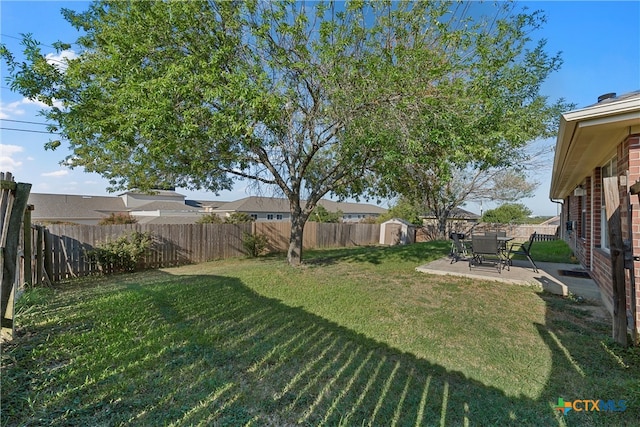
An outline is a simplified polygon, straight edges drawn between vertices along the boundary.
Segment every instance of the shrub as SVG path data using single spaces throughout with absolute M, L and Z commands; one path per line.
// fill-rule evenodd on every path
M 225 223 L 232 224 L 249 223 L 254 221 L 254 220 L 249 214 L 241 212 L 234 212 L 229 215 L 229 216 L 225 218 Z
M 309 222 L 332 223 L 338 223 L 342 222 L 343 212 L 339 210 L 335 212 L 328 211 L 325 207 L 321 205 L 317 205 L 309 217 Z
M 268 245 L 268 239 L 265 235 L 259 234 L 254 234 L 243 232 L 242 243 L 245 250 L 250 257 L 257 257 L 263 253 L 266 249 Z
M 128 214 L 124 213 L 111 213 L 108 217 L 104 218 L 99 221 L 98 225 L 115 225 L 130 224 L 134 224 L 138 222 L 136 218 Z
M 212 224 L 210 223 L 220 224 L 224 222 L 222 218 L 218 215 L 214 213 L 204 215 L 195 222 L 198 224 Z
M 90 262 L 95 262 L 103 272 L 108 271 L 134 271 L 142 257 L 150 250 L 152 241 L 150 233 L 142 233 L 138 231 L 118 237 L 117 239 L 100 244 L 95 249 L 86 252 Z

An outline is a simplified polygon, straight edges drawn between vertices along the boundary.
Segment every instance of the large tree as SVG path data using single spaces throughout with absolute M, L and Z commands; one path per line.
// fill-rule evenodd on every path
M 291 264 L 301 263 L 303 226 L 321 198 L 330 193 L 339 197 L 397 193 L 397 176 L 406 173 L 407 161 L 415 167 L 433 169 L 443 161 L 499 164 L 505 161 L 498 153 L 519 148 L 526 141 L 546 133 L 555 110 L 538 92 L 541 82 L 560 65 L 559 58 L 545 53 L 544 43 L 532 44 L 529 36 L 545 19 L 540 13 L 515 13 L 512 3 L 495 7 L 459 2 L 381 2 L 318 3 L 214 1 L 95 1 L 85 13 L 62 10 L 66 19 L 83 33 L 78 39 L 79 55 L 62 66 L 47 61 L 37 42 L 26 36 L 23 62 L 2 47 L 2 54 L 9 66 L 11 88 L 52 106 L 43 113 L 73 152 L 64 163 L 103 174 L 115 189 L 150 189 L 160 184 L 215 191 L 231 188 L 236 178 L 274 187 L 289 200 L 292 226 L 288 258 Z M 70 46 L 61 42 L 55 45 L 62 50 Z M 53 140 L 50 149 L 61 143 Z

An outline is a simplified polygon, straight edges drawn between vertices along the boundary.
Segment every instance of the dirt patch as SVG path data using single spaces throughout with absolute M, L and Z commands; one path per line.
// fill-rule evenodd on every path
M 588 313 L 595 320 L 603 322 L 607 322 L 610 320 L 610 316 L 607 310 L 602 306 L 598 306 L 587 305 L 583 306 L 576 306 L 575 308 Z

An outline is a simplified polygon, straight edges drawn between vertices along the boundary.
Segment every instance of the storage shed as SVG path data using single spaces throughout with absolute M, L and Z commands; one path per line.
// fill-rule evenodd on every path
M 396 218 L 393 218 L 381 224 L 380 235 L 380 244 L 389 245 L 408 244 L 415 243 L 416 230 L 416 226 L 404 220 Z

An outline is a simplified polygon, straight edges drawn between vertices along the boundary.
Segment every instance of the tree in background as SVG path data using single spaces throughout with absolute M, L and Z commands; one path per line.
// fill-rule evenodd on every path
M 195 222 L 198 224 L 220 224 L 224 223 L 224 222 L 223 218 L 218 215 L 214 213 L 210 213 L 202 216 Z
M 413 192 L 411 199 L 413 204 L 419 207 L 421 213 L 435 217 L 437 223 L 438 237 L 445 238 L 447 221 L 453 218 L 455 209 L 462 206 L 467 202 L 487 201 L 512 202 L 531 196 L 540 183 L 528 180 L 526 175 L 513 169 L 503 168 L 475 169 L 468 167 L 463 169 L 451 167 L 443 172 L 435 167 L 430 170 L 415 171 L 412 175 L 406 178 L 405 193 Z
M 394 218 L 402 219 L 418 226 L 422 226 L 423 222 L 421 216 L 423 213 L 419 204 L 405 197 L 400 197 L 395 204 L 385 213 L 380 215 L 376 220 L 377 223 L 382 223 L 391 219 Z
M 525 223 L 531 214 L 531 210 L 521 203 L 507 203 L 509 204 L 504 204 L 494 209 L 488 210 L 483 214 L 482 219 L 483 222 L 506 224 L 513 223 Z
M 230 224 L 234 224 L 249 223 L 254 222 L 254 218 L 249 215 L 249 214 L 242 212 L 234 212 L 229 215 L 230 216 L 225 217 L 224 222 L 225 223 Z
M 545 21 L 541 13 L 516 12 L 516 3 L 499 4 L 484 16 L 474 2 L 388 2 L 366 1 L 317 3 L 214 1 L 154 2 L 95 1 L 85 13 L 63 10 L 64 17 L 82 33 L 76 42 L 82 51 L 63 65 L 47 61 L 37 42 L 25 36 L 24 62 L 2 47 L 1 53 L 9 67 L 11 89 L 51 106 L 42 113 L 51 124 L 49 129 L 68 141 L 72 152 L 65 164 L 98 173 L 110 180 L 113 189 L 150 189 L 157 183 L 216 192 L 232 188 L 235 178 L 274 187 L 289 200 L 292 226 L 287 258 L 293 266 L 302 261 L 302 238 L 305 223 L 323 196 L 330 193 L 338 197 L 404 194 L 403 177 L 417 170 L 431 171 L 437 179 L 431 188 L 438 189 L 451 178 L 454 168 L 506 166 L 518 160 L 518 150 L 529 140 L 549 135 L 562 103 L 552 104 L 538 93 L 541 84 L 560 64 L 559 57 L 546 54 L 544 41 L 534 43 L 529 36 Z M 57 41 L 56 49 L 68 49 L 70 45 Z M 46 146 L 53 149 L 62 143 L 57 139 Z
M 309 217 L 309 221 L 324 223 L 338 223 L 342 221 L 343 216 L 343 212 L 339 210 L 335 212 L 328 211 L 325 207 L 321 205 L 317 205 Z

